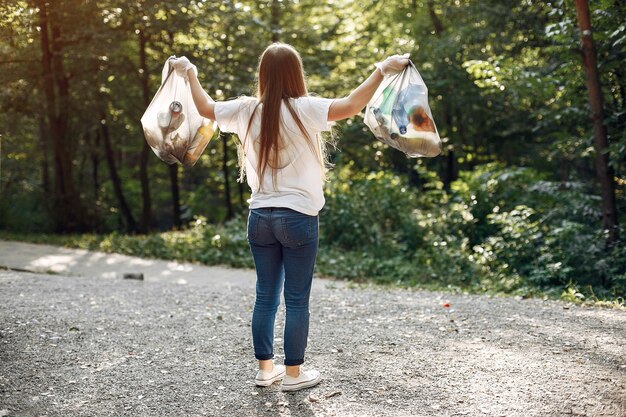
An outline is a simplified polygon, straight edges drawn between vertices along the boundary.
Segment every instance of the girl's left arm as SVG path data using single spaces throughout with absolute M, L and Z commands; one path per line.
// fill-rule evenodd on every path
M 191 88 L 192 96 L 197 109 L 200 115 L 211 120 L 215 120 L 215 102 L 202 87 L 195 72 L 190 68 L 187 72 Z

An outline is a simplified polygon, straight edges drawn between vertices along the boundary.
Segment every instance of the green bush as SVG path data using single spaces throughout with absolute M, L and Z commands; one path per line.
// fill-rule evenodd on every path
M 0 230 L 7 229 L 18 232 L 34 233 L 48 232 L 53 229 L 53 225 L 44 207 L 45 202 L 41 193 L 37 192 L 32 192 L 28 193 L 18 193 L 10 196 L 11 198 L 0 196 Z M 23 184 L 26 189 L 33 188 Z
M 626 271 L 623 259 L 626 254 L 623 247 L 617 245 L 611 252 L 605 249 L 605 238 L 599 231 L 601 215 L 599 197 L 588 192 L 578 182 L 558 183 L 545 180 L 539 174 L 528 168 L 506 168 L 492 164 L 482 167 L 474 173 L 464 173 L 461 179 L 454 184 L 452 200 L 459 199 L 472 207 L 473 232 L 469 223 L 463 227 L 473 244 L 474 259 L 486 268 L 486 274 L 495 282 L 504 274 L 515 278 L 510 289 L 562 290 L 573 284 L 589 287 L 590 293 L 594 287 L 607 289 L 613 294 L 624 296 L 625 287 L 616 285 Z
M 405 179 L 385 172 L 379 172 L 368 174 L 355 174 L 345 168 L 334 174 L 333 180 L 326 188 L 326 205 L 321 214 L 321 223 L 322 243 L 351 251 L 367 250 L 371 254 L 379 255 L 385 257 L 391 254 L 402 253 L 410 257 L 415 248 L 421 244 L 421 237 L 424 233 L 423 228 L 414 220 L 413 213 L 417 205 L 416 191 L 408 186 Z

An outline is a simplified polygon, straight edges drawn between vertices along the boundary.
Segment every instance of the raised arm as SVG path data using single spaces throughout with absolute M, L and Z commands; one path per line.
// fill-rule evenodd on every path
M 351 117 L 359 113 L 369 102 L 386 75 L 393 75 L 403 70 L 405 66 L 409 64 L 408 53 L 402 56 L 395 55 L 388 58 L 384 61 L 376 64 L 376 70 L 360 85 L 346 97 L 333 100 L 330 106 L 328 116 L 328 121 L 336 121 Z
M 188 79 L 190 84 L 193 100 L 200 115 L 209 119 L 215 120 L 215 102 L 202 87 L 197 77 L 197 68 L 185 57 L 181 57 L 179 58 L 171 59 L 171 62 L 178 75 Z

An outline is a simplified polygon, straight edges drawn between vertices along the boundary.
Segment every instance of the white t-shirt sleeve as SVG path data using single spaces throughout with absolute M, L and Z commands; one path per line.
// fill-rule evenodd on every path
M 216 121 L 221 131 L 234 133 L 238 134 L 239 121 L 241 116 L 243 101 L 239 99 L 216 102 L 214 109 Z
M 306 128 L 316 132 L 329 131 L 331 127 L 331 125 L 328 120 L 328 116 L 329 108 L 333 100 L 325 98 L 308 96 L 299 98 L 297 102 L 298 112 L 300 119 Z

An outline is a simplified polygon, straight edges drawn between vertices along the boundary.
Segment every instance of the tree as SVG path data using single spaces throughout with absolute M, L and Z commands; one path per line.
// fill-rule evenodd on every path
M 602 205 L 602 219 L 603 227 L 607 234 L 607 242 L 610 247 L 618 241 L 618 224 L 615 197 L 614 172 L 609 163 L 609 158 L 607 133 L 604 121 L 603 98 L 598 73 L 596 54 L 592 33 L 588 4 L 586 0 L 577 0 L 575 2 L 580 32 L 582 53 L 589 97 L 589 102 L 592 114 L 594 145 L 596 155 L 595 160 L 597 179 L 601 187 Z
M 62 16 L 62 3 L 51 3 L 41 0 L 37 2 L 39 19 L 41 52 L 42 82 L 46 100 L 47 125 L 50 130 L 50 135 L 52 140 L 55 172 L 53 206 L 56 230 L 60 232 L 73 232 L 84 231 L 88 229 L 86 214 L 74 184 L 72 173 L 71 153 L 68 144 L 68 137 L 70 102 L 70 81 L 65 71 L 63 61 L 65 40 L 63 39 L 64 31 Z

